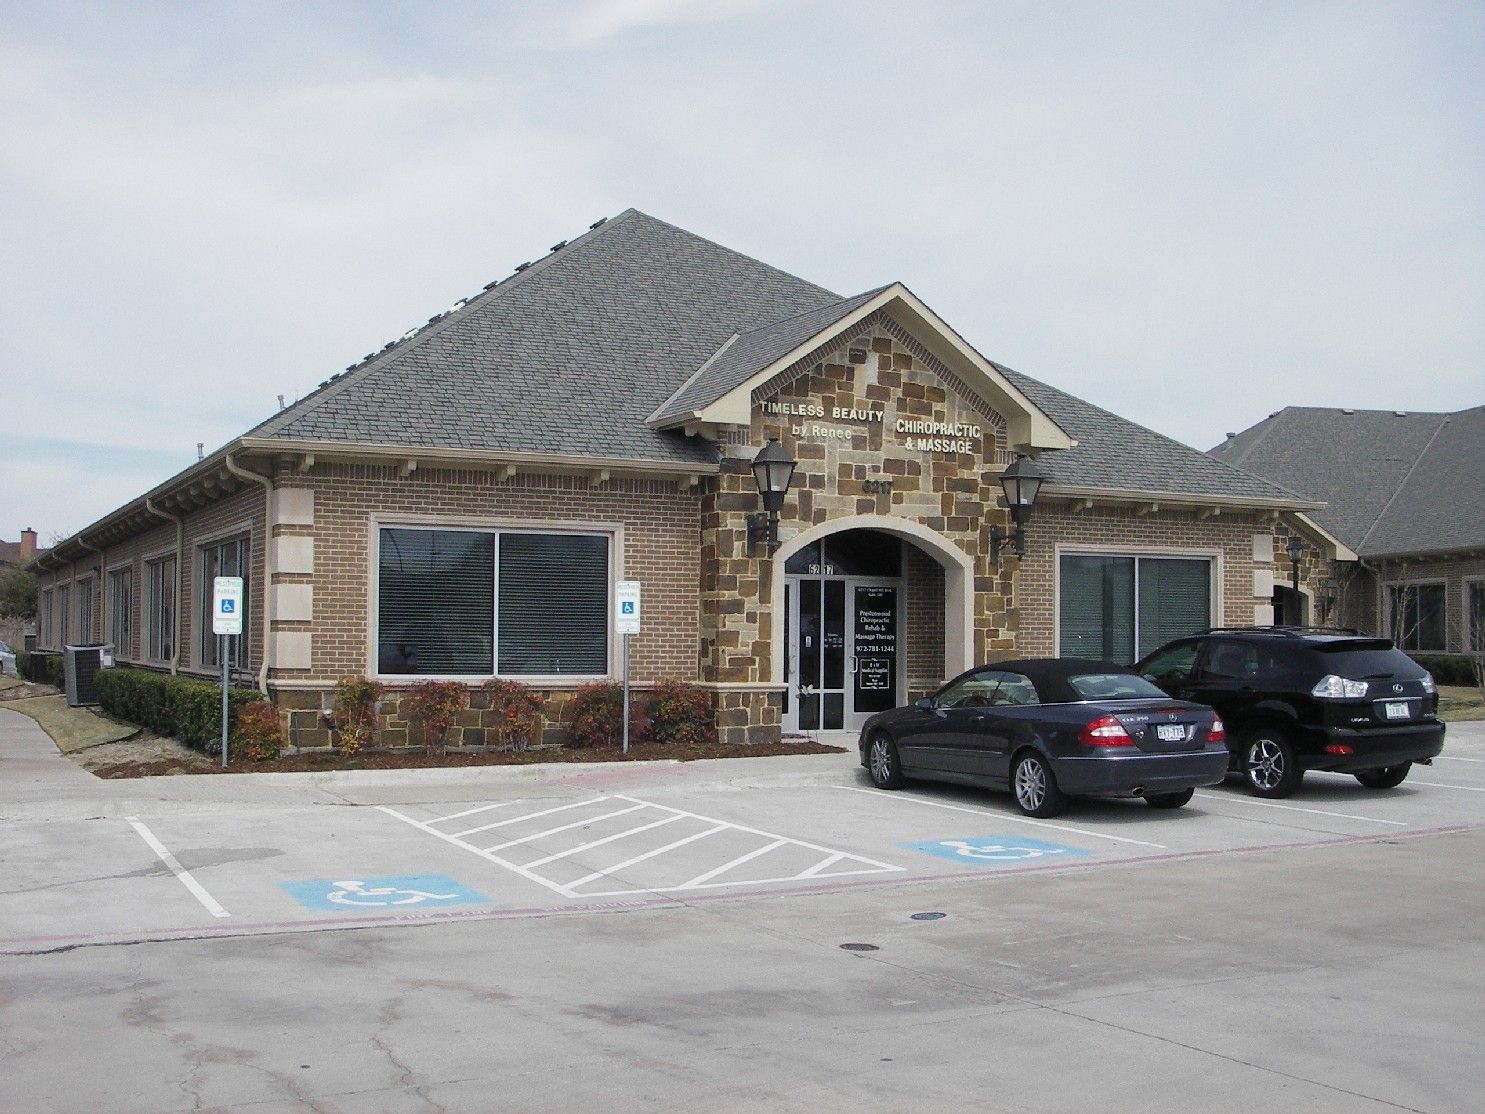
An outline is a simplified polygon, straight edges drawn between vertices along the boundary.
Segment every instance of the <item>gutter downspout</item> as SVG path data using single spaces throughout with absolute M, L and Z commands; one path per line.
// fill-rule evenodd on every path
M 265 494 L 264 515 L 265 521 L 264 554 L 263 617 L 260 662 L 257 687 L 262 694 L 268 695 L 267 680 L 269 665 L 269 651 L 273 618 L 273 595 L 274 555 L 271 515 L 271 498 L 274 488 L 272 479 L 239 467 L 229 451 L 223 458 L 227 470 L 240 479 L 253 481 L 263 487 Z
M 176 564 L 177 582 L 173 589 L 175 597 L 174 605 L 175 629 L 172 633 L 172 657 L 170 663 L 170 671 L 172 675 L 178 674 L 179 653 L 180 579 L 182 564 L 183 536 L 183 521 L 181 517 L 162 510 L 156 507 L 150 497 L 145 498 L 145 507 L 148 512 L 176 524 Z

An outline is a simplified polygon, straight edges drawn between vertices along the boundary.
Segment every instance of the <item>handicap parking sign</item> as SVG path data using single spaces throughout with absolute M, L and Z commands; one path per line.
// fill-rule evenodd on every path
M 977 866 L 997 866 L 1043 864 L 1092 854 L 1085 849 L 1052 843 L 1019 835 L 1008 834 L 933 841 L 925 841 L 899 844 L 901 848 Z
M 322 911 L 405 911 L 455 905 L 488 904 L 490 899 L 442 875 L 371 877 L 280 883 L 281 887 L 305 908 Z

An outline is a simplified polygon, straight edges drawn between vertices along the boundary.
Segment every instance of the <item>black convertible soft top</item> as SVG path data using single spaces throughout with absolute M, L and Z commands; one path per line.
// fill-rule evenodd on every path
M 1039 659 L 1022 659 L 990 663 L 978 668 L 975 672 L 990 670 L 1014 671 L 1025 675 L 1031 680 L 1042 703 L 1075 702 L 1090 698 L 1079 692 L 1069 683 L 1071 677 L 1105 674 L 1135 675 L 1131 665 L 1090 659 L 1064 658 L 1043 658 Z

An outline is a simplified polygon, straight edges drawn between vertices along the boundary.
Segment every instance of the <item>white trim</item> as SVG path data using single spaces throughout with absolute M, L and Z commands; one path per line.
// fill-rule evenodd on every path
M 446 530 L 496 535 L 493 547 L 493 589 L 491 623 L 492 663 L 498 667 L 499 557 L 499 534 L 503 533 L 531 533 L 602 537 L 607 540 L 608 598 L 612 601 L 618 571 L 624 568 L 624 524 L 586 523 L 460 515 L 440 516 L 372 513 L 367 516 L 367 621 L 365 631 L 366 677 L 394 686 L 432 680 L 466 683 L 479 682 L 502 676 L 497 672 L 489 674 L 384 674 L 379 671 L 379 599 L 380 533 L 381 529 Z M 507 678 L 535 687 L 577 686 L 597 680 L 609 680 L 615 677 L 622 638 L 615 631 L 611 616 L 606 609 L 606 672 L 602 674 L 511 675 Z
M 1051 619 L 1054 657 L 1061 656 L 1060 602 L 1061 598 L 1061 560 L 1063 556 L 1122 557 L 1166 559 L 1208 560 L 1210 564 L 1209 599 L 1209 624 L 1215 626 L 1225 624 L 1224 608 L 1225 552 L 1221 547 L 1201 548 L 1168 546 L 1104 544 L 1093 545 L 1059 542 L 1054 546 L 1052 575 L 1053 585 L 1053 605 Z M 1136 609 L 1134 636 L 1135 661 L 1139 659 L 1137 610 L 1138 604 L 1138 568 L 1136 563 L 1134 605 Z
M 776 683 L 783 675 L 785 647 L 782 622 L 785 569 L 788 558 L 806 546 L 831 534 L 851 529 L 871 529 L 895 535 L 910 541 L 936 560 L 944 570 L 944 664 L 946 677 L 955 676 L 970 667 L 973 651 L 974 561 L 951 540 L 912 520 L 888 515 L 869 514 L 849 516 L 828 521 L 804 530 L 782 543 L 772 559 L 770 606 L 773 617 L 771 677 Z M 903 579 L 904 593 L 901 605 L 906 611 L 906 583 Z M 904 634 L 903 665 L 906 669 L 906 639 Z

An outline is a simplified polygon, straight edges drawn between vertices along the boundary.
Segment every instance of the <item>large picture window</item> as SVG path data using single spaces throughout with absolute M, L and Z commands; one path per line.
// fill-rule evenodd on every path
M 1444 583 L 1387 585 L 1387 597 L 1388 631 L 1397 646 L 1405 651 L 1443 651 L 1446 647 L 1446 592 Z
M 89 644 L 93 643 L 94 595 L 94 580 L 90 577 L 77 582 L 78 623 L 77 628 L 77 644 Z
M 608 672 L 609 541 L 606 535 L 385 527 L 379 535 L 376 644 L 379 673 L 454 676 L 600 676 Z
M 218 669 L 222 664 L 218 651 L 221 637 L 212 632 L 214 581 L 215 577 L 241 577 L 243 581 L 242 614 L 242 635 L 226 637 L 229 668 L 243 668 L 247 663 L 249 592 L 249 566 L 250 552 L 249 539 L 245 536 L 205 546 L 200 549 L 199 605 L 197 611 L 200 633 L 199 665 Z
M 58 649 L 72 643 L 71 593 L 69 585 L 62 585 L 57 590 L 57 611 L 59 619 L 58 639 L 59 637 Z
M 1211 625 L 1211 559 L 1091 555 L 1062 555 L 1059 564 L 1059 647 L 1061 656 L 1130 663 L 1170 641 Z
M 40 597 L 40 605 L 38 610 L 41 628 L 39 642 L 43 648 L 55 648 L 54 638 L 55 630 L 53 607 L 53 593 L 51 589 L 41 591 Z
M 1485 580 L 1472 580 L 1465 583 L 1465 612 L 1466 650 L 1477 653 L 1485 650 Z
M 165 662 L 173 660 L 175 647 L 177 584 L 177 562 L 175 556 L 171 555 L 146 564 L 147 608 L 147 635 L 146 656 L 150 661 Z
M 115 655 L 126 658 L 132 657 L 132 569 L 118 569 L 109 573 L 108 626 L 107 640 L 113 644 Z

